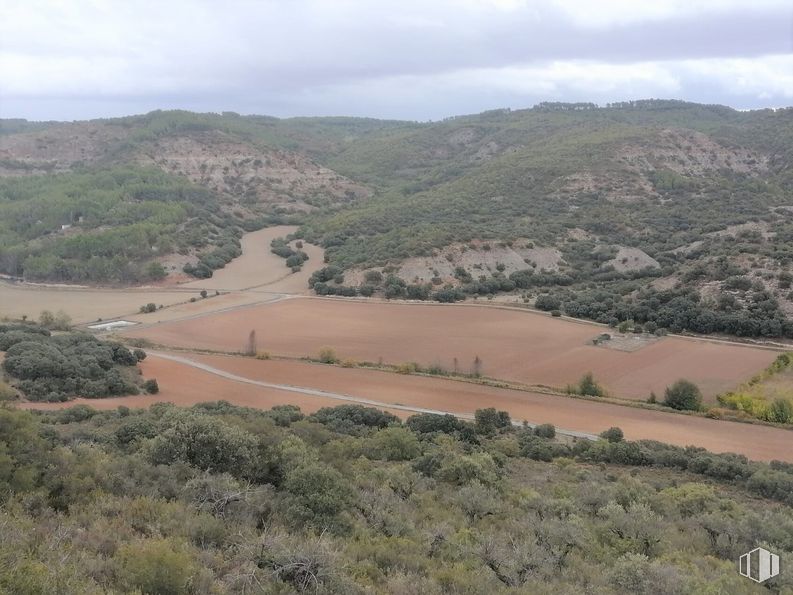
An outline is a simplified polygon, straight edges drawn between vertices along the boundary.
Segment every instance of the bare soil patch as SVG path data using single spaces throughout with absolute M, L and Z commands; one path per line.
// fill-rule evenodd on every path
M 777 353 L 748 346 L 666 337 L 634 353 L 592 346 L 592 338 L 602 326 L 557 319 L 536 312 L 476 306 L 347 301 L 338 299 L 300 298 L 124 332 L 125 336 L 143 337 L 164 345 L 238 352 L 251 331 L 255 329 L 260 349 L 293 357 L 316 356 L 321 346 L 333 347 L 341 359 L 393 363 L 416 362 L 424 366 L 439 365 L 448 370 L 468 372 L 476 355 L 481 358 L 483 375 L 528 384 L 562 387 L 575 382 L 588 370 L 615 396 L 645 400 L 652 391 L 659 395 L 678 378 L 686 378 L 698 384 L 709 401 L 718 393 L 731 389 L 772 362 Z
M 52 288 L 0 282 L 0 317 L 19 318 L 26 315 L 31 319 L 37 318 L 42 310 L 65 311 L 75 323 L 95 322 L 100 318 L 105 319 L 128 315 L 137 312 L 141 305 L 151 302 L 167 306 L 188 300 L 192 294 L 184 291 L 142 288 L 114 289 L 68 288 Z
M 83 286 L 25 284 L 0 281 L 0 317 L 17 318 L 27 316 L 31 319 L 37 318 L 42 310 L 65 311 L 77 325 L 120 317 L 139 322 L 150 323 L 184 317 L 269 300 L 272 294 L 297 294 L 308 293 L 308 279 L 313 272 L 323 266 L 324 252 L 322 248 L 305 243 L 303 249 L 309 256 L 300 272 L 294 274 L 285 264 L 285 260 L 269 252 L 272 238 L 285 236 L 295 230 L 295 226 L 277 226 L 246 234 L 242 239 L 243 254 L 215 273 L 211 279 L 193 281 L 172 287 L 94 288 Z M 148 302 L 166 307 L 154 313 L 138 315 L 140 307 Z M 213 297 L 201 300 L 199 293 L 205 288 Z M 212 295 L 216 291 L 225 292 L 219 296 Z M 195 297 L 194 304 L 188 301 Z
M 301 271 L 293 274 L 286 265 L 284 259 L 272 253 L 270 244 L 273 239 L 286 236 L 296 230 L 297 226 L 276 226 L 245 234 L 242 239 L 242 255 L 233 260 L 222 269 L 216 270 L 210 279 L 197 280 L 181 285 L 183 287 L 212 290 L 235 291 L 277 284 L 279 288 L 274 290 L 290 293 L 308 293 L 308 279 L 313 272 L 323 267 L 324 251 L 320 247 L 304 243 L 303 251 L 309 255 L 309 260 L 305 262 Z
M 616 271 L 621 272 L 636 271 L 648 268 L 660 268 L 659 262 L 638 248 L 620 246 L 617 254 L 614 259 L 610 260 L 607 264 L 613 266 Z

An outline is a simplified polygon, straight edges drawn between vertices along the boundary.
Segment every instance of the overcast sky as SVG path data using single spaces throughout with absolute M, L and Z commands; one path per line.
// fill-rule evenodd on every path
M 527 107 L 541 101 L 590 101 L 598 103 L 639 98 L 675 98 L 747 108 L 793 106 L 793 0 L 544 0 L 65 0 L 1 0 L 0 5 L 0 117 L 66 120 L 125 115 L 169 108 L 277 115 L 351 115 L 426 120 L 502 107 Z

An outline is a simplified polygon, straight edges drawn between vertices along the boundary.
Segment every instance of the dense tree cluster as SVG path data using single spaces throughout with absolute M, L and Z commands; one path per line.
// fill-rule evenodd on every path
M 53 335 L 41 326 L 30 324 L 0 325 L 0 350 L 6 350 L 6 355 L 2 367 L 14 384 L 28 399 L 38 401 L 63 401 L 79 396 L 91 398 L 138 393 L 138 372 L 136 366 L 144 351 L 138 350 L 134 353 L 121 344 L 101 341 L 90 335 L 77 332 Z
M 612 595 L 704 592 L 716 585 L 724 592 L 744 592 L 747 582 L 734 571 L 735 558 L 761 542 L 781 556 L 784 569 L 793 555 L 791 514 L 793 467 L 786 463 L 758 464 L 736 455 L 715 455 L 701 449 L 673 447 L 650 441 L 626 442 L 618 428 L 610 428 L 599 441 L 557 441 L 554 426 L 516 427 L 503 412 L 484 410 L 470 423 L 449 416 L 417 415 L 403 423 L 389 414 L 348 406 L 304 418 L 294 406 L 259 412 L 216 401 L 184 410 L 162 403 L 145 410 L 96 411 L 86 406 L 38 414 L 0 406 L 0 504 L 3 508 L 3 538 L 0 542 L 0 590 L 11 593 L 56 591 L 65 595 L 108 591 L 186 594 L 229 592 L 428 593 L 594 592 Z M 766 586 L 783 592 L 793 586 L 785 572 Z
M 752 292 L 745 296 L 745 306 L 727 297 L 716 305 L 704 302 L 696 290 L 682 288 L 662 291 L 647 289 L 630 296 L 625 296 L 605 289 L 575 293 L 563 293 L 553 294 L 538 307 L 551 310 L 550 306 L 561 307 L 566 315 L 589 319 L 616 326 L 621 321 L 634 321 L 641 324 L 652 323 L 654 327 L 667 329 L 672 332 L 721 333 L 750 337 L 793 337 L 793 321 L 785 317 L 775 299 L 764 291 Z

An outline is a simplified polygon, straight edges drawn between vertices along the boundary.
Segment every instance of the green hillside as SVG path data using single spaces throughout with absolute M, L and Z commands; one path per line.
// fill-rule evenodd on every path
M 187 237 L 148 259 L 159 262 L 169 249 L 186 256 L 186 271 L 205 277 L 226 258 L 207 258 L 203 246 L 233 246 L 240 231 L 275 222 L 301 222 L 299 236 L 325 247 L 329 268 L 314 278 L 316 292 L 455 300 L 509 293 L 519 300 L 606 323 L 745 336 L 793 337 L 793 270 L 793 109 L 739 112 L 727 107 L 648 99 L 599 108 L 591 104 L 542 104 L 527 110 L 498 110 L 427 123 L 384 121 L 361 118 L 295 118 L 166 112 L 72 124 L 4 121 L 0 173 L 14 178 L 0 182 L 0 208 L 13 212 L 18 185 L 45 188 L 75 183 L 67 175 L 103 177 L 108 168 L 155 168 L 168 174 L 175 193 L 145 217 L 128 193 L 94 219 L 103 233 L 124 234 L 131 213 L 162 237 L 162 225 L 181 226 Z M 52 241 L 68 218 L 62 208 L 37 227 L 10 218 L 0 230 L 0 264 L 6 273 L 39 279 L 102 281 L 108 277 L 90 266 L 88 252 L 64 266 L 60 239 Z M 185 180 L 209 193 L 199 205 L 178 197 Z M 153 192 L 162 197 L 162 181 L 147 173 Z M 117 281 L 135 282 L 147 276 L 137 272 Z M 141 253 L 132 268 L 149 266 Z M 76 231 L 97 233 L 86 224 Z

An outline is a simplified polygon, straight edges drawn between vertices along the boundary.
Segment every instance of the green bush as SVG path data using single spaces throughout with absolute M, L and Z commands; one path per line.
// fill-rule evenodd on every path
M 605 440 L 612 443 L 619 442 L 623 441 L 624 437 L 623 432 L 619 427 L 612 427 L 607 430 L 603 431 L 599 436 Z
M 684 379 L 676 381 L 672 386 L 666 388 L 665 395 L 664 404 L 669 407 L 680 410 L 691 410 L 696 411 L 701 409 L 702 403 L 702 396 L 698 387 L 693 383 Z

